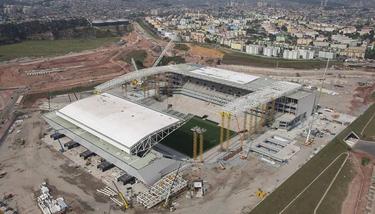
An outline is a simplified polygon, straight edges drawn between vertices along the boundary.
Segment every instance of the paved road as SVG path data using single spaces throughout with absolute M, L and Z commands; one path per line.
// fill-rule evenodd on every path
M 359 140 L 355 145 L 352 150 L 364 152 L 371 155 L 375 157 L 375 142 L 373 141 L 371 141 Z

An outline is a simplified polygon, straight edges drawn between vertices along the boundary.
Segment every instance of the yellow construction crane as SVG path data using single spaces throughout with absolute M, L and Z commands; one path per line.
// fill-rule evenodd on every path
M 117 193 L 119 197 L 122 201 L 123 202 L 123 206 L 126 210 L 127 209 L 129 208 L 129 204 L 122 192 L 121 193 L 118 187 L 114 181 L 112 181 L 117 191 Z

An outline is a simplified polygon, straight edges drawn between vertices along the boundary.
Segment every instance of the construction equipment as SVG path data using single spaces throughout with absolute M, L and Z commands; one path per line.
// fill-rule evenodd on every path
M 152 66 L 153 67 L 159 66 L 158 65 L 166 53 L 169 49 L 170 47 L 173 43 L 173 42 L 171 39 L 169 42 L 163 50 L 161 54 L 158 58 L 154 63 Z
M 144 82 L 140 79 L 135 79 L 131 81 L 131 86 L 135 87 L 144 85 Z M 136 73 L 138 70 L 136 63 L 134 59 L 135 58 L 131 58 L 131 61 L 135 70 Z
M 91 157 L 87 159 L 85 165 L 87 166 L 91 165 L 92 161 L 91 162 Z
M 126 210 L 127 209 L 129 208 L 129 204 L 125 197 L 123 193 L 121 192 L 120 191 L 118 187 L 114 181 L 112 181 L 116 189 L 117 193 L 119 197 L 122 201 L 123 202 L 123 206 Z
M 258 188 L 257 193 L 256 191 L 256 196 L 260 199 L 264 199 L 267 194 L 267 193 L 262 190 L 263 189 Z
M 131 58 L 131 61 L 136 72 L 137 71 L 138 71 L 137 65 L 136 64 L 134 58 Z
M 182 165 L 181 161 L 180 163 L 175 176 L 172 183 L 171 184 L 167 194 L 167 196 L 165 200 L 165 202 L 163 206 L 163 207 L 168 208 L 170 207 L 170 200 L 169 200 L 174 184 L 175 183 L 181 167 Z
M 325 79 L 329 64 L 329 57 L 327 60 L 326 66 L 324 71 L 323 76 L 321 80 L 321 85 L 319 89 L 319 93 L 315 103 L 314 102 L 313 110 L 313 114 L 312 119 L 309 125 L 307 136 L 305 141 L 305 145 L 308 145 L 312 143 L 311 138 L 310 140 L 311 135 L 312 127 L 313 129 L 313 124 L 315 121 L 315 119 L 317 112 L 314 112 L 317 110 L 316 107 L 317 106 L 319 105 L 319 101 L 322 93 L 322 91 L 324 84 Z

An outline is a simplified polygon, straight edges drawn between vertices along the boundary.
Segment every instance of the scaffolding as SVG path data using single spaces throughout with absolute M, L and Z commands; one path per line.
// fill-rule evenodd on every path
M 230 112 L 228 112 L 222 111 L 224 112 L 220 112 L 221 119 L 220 130 L 220 147 L 221 151 L 228 150 L 230 145 L 230 126 L 231 116 L 232 116 Z M 224 137 L 225 137 L 225 148 L 224 147 Z M 224 135 L 224 129 L 226 130 L 225 135 L 225 136 Z
M 199 137 L 199 150 L 200 162 L 203 162 L 203 149 L 204 139 L 203 132 L 204 134 L 207 130 L 203 128 L 196 126 L 191 129 L 191 130 L 193 133 L 193 159 L 195 160 L 197 159 L 198 135 Z
M 141 193 L 137 196 L 137 202 L 141 204 L 148 209 L 149 209 L 155 206 L 163 201 L 167 199 L 169 193 L 170 191 L 170 195 L 176 194 L 187 186 L 187 181 L 177 174 L 177 170 L 165 176 L 161 179 L 158 181 L 147 190 Z M 172 190 L 171 188 L 172 185 Z

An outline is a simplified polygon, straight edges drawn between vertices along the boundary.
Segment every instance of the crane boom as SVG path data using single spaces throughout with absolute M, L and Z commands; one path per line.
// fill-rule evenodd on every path
M 136 64 L 134 58 L 131 58 L 131 61 L 136 72 L 137 71 L 138 71 L 137 65 Z
M 169 200 L 175 181 L 176 183 L 177 177 L 178 176 L 182 163 L 180 163 L 175 176 L 172 182 L 168 191 L 168 192 L 167 196 L 165 200 L 164 207 L 168 207 L 169 205 Z
M 321 83 L 321 85 L 319 89 L 319 93 L 315 103 L 314 102 L 313 114 L 312 119 L 309 125 L 308 131 L 305 143 L 307 145 L 309 144 L 310 138 L 311 133 L 313 124 L 315 120 L 315 115 L 316 115 L 314 111 L 316 110 L 316 105 L 320 104 L 319 103 L 320 98 L 322 93 L 322 91 L 324 84 L 326 74 L 328 69 L 329 63 L 329 57 L 327 60 L 326 66 L 324 71 L 323 76 Z
M 158 58 L 154 63 L 152 66 L 152 67 L 156 67 L 160 62 L 166 53 L 169 49 L 173 42 L 171 39 L 164 49 L 161 54 Z
M 129 204 L 126 199 L 122 192 L 121 193 L 115 182 L 113 181 L 112 181 L 117 191 L 118 196 L 119 196 L 123 203 L 124 208 L 127 209 L 129 208 Z

